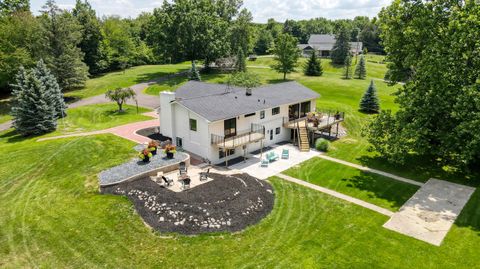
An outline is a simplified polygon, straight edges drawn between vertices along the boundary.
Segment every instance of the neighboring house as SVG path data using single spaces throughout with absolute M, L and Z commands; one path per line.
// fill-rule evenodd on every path
M 322 57 L 330 57 L 333 48 L 336 41 L 335 36 L 333 35 L 313 34 L 315 35 L 311 35 L 308 41 L 308 44 L 303 44 L 297 45 L 302 52 L 303 56 L 307 57 L 311 55 L 314 50 L 317 51 L 318 55 Z M 355 55 L 362 53 L 363 49 L 363 42 L 349 42 L 350 44 L 352 54 Z
M 285 127 L 287 123 L 293 120 L 305 117 L 307 113 L 314 111 L 319 94 L 307 88 L 296 82 L 290 82 L 267 85 L 248 91 L 243 88 L 228 86 L 224 84 L 217 84 L 189 81 L 174 92 L 160 92 L 160 129 L 162 134 L 171 138 L 177 146 L 202 157 L 215 164 L 237 157 L 244 156 L 251 152 L 276 143 L 291 140 L 294 134 L 293 130 Z

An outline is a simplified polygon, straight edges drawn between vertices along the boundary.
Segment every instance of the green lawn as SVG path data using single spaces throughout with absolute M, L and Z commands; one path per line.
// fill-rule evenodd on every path
M 126 198 L 99 194 L 96 175 L 103 169 L 118 164 L 135 155 L 132 149 L 134 143 L 109 135 L 96 136 L 34 143 L 31 139 L 10 143 L 4 140 L 0 140 L 0 204 L 0 267 L 15 268 L 23 267 L 58 268 L 153 268 L 271 268 L 473 268 L 477 267 L 480 256 L 477 247 L 480 243 L 480 192 L 476 193 L 439 248 L 388 230 L 381 227 L 389 218 L 364 208 L 353 205 L 312 190 L 274 178 L 270 179 L 274 186 L 276 198 L 273 212 L 260 223 L 240 233 L 195 236 L 161 235 L 149 230 L 135 212 L 132 205 Z
M 328 188 L 362 200 L 366 201 L 393 211 L 397 211 L 418 189 L 418 186 L 402 183 L 389 178 L 372 173 L 366 173 L 354 168 L 349 167 L 318 158 L 314 158 L 284 172 L 287 175 L 321 186 Z
M 102 94 L 108 90 L 120 87 L 127 87 L 136 84 L 156 79 L 164 76 L 182 71 L 189 70 L 190 64 L 188 63 L 179 63 L 181 64 L 163 65 L 149 65 L 133 67 L 124 71 L 112 72 L 99 77 L 87 80 L 86 85 L 83 89 L 76 90 L 65 93 L 67 97 L 79 99 Z
M 70 133 L 84 132 L 105 129 L 133 122 L 150 120 L 153 118 L 141 114 L 152 110 L 141 107 L 138 108 L 138 114 L 135 106 L 125 105 L 122 112 L 118 112 L 118 106 L 112 102 L 107 104 L 101 104 L 84 106 L 67 110 L 67 117 L 58 121 L 58 127 L 56 131 L 50 135 L 56 135 Z
M 10 101 L 7 99 L 3 100 L 0 100 L 0 124 L 8 121 L 12 119 L 13 118 L 9 115 L 10 111 Z

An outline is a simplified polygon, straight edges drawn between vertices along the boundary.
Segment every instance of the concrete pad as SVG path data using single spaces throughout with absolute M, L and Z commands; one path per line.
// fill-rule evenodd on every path
M 475 190 L 475 188 L 435 179 L 430 179 L 403 205 L 399 212 L 395 213 L 389 221 L 383 225 L 383 227 L 437 246 L 440 246 L 444 238 L 467 202 Z
M 248 156 L 249 159 L 245 162 L 238 163 L 229 167 L 231 169 L 239 170 L 252 176 L 261 179 L 266 179 L 303 162 L 319 155 L 319 152 L 312 150 L 309 152 L 300 152 L 298 148 L 290 143 L 286 145 L 274 145 L 270 150 L 263 152 L 262 157 L 260 154 L 252 155 Z M 268 167 L 261 167 L 261 157 L 265 158 L 266 154 L 273 151 L 280 157 L 279 160 L 269 163 Z M 282 149 L 289 149 L 289 159 L 281 159 Z

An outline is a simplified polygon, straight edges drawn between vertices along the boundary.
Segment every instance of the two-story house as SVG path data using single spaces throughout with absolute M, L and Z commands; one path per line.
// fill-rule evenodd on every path
M 316 100 L 319 94 L 296 82 L 289 82 L 267 85 L 250 90 L 244 88 L 234 87 L 223 84 L 213 84 L 201 82 L 190 81 L 177 89 L 176 92 L 160 92 L 160 130 L 163 135 L 171 137 L 176 145 L 188 151 L 207 159 L 213 163 L 220 163 L 232 158 L 239 157 L 263 147 L 293 139 L 293 129 L 286 128 L 286 122 L 304 117 L 310 112 L 315 110 Z

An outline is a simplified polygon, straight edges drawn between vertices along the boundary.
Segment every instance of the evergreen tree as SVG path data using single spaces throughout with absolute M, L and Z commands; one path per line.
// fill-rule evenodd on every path
M 366 77 L 366 72 L 367 74 L 366 68 L 366 64 L 364 56 L 362 55 L 359 62 L 356 67 L 355 72 L 355 77 L 358 79 L 365 79 Z
M 306 64 L 305 63 L 304 70 L 304 74 L 308 76 L 321 76 L 323 73 L 323 71 L 320 60 L 316 55 L 316 52 L 314 51 Z
M 241 48 L 239 48 L 237 55 L 236 64 L 235 62 L 235 67 L 236 71 L 241 72 L 246 72 L 246 57 L 243 49 Z
M 342 27 L 337 37 L 336 36 L 336 41 L 332 50 L 331 56 L 332 60 L 332 63 L 342 65 L 345 61 L 345 60 L 350 53 L 350 46 L 349 39 L 347 31 L 345 27 Z
M 192 80 L 201 81 L 201 78 L 200 73 L 197 68 L 195 62 L 196 61 L 192 61 L 192 66 L 189 72 L 189 80 Z
M 28 72 L 22 67 L 16 77 L 16 83 L 12 87 L 14 88 L 12 94 L 13 103 L 11 111 L 11 115 L 13 116 L 13 126 L 19 133 L 25 136 L 30 135 L 36 135 L 50 132 L 56 129 L 56 124 L 55 111 L 54 107 L 50 105 L 50 100 L 48 92 L 41 80 L 37 78 L 33 72 Z
M 367 90 L 364 94 L 360 102 L 360 111 L 362 111 L 368 113 L 378 113 L 380 109 L 379 102 L 376 91 L 376 88 L 374 84 L 373 80 L 372 80 Z
M 54 0 L 48 0 L 40 18 L 43 30 L 43 34 L 46 39 L 46 56 L 45 60 L 55 76 L 60 86 L 64 89 L 70 89 L 84 86 L 88 73 L 88 68 L 83 61 L 84 54 L 77 46 L 81 40 L 81 27 L 73 16 L 69 12 L 59 9 Z
M 352 63 L 350 55 L 347 55 L 346 59 L 345 57 L 344 68 L 344 74 L 343 72 L 344 79 L 350 79 L 352 78 L 352 74 L 351 67 Z
M 66 117 L 66 105 L 64 101 L 63 94 L 54 76 L 53 75 L 44 63 L 43 60 L 40 60 L 32 71 L 38 80 L 39 79 L 42 84 L 45 88 L 46 92 L 46 96 L 48 104 L 54 108 L 55 114 L 54 116 L 56 119 Z

